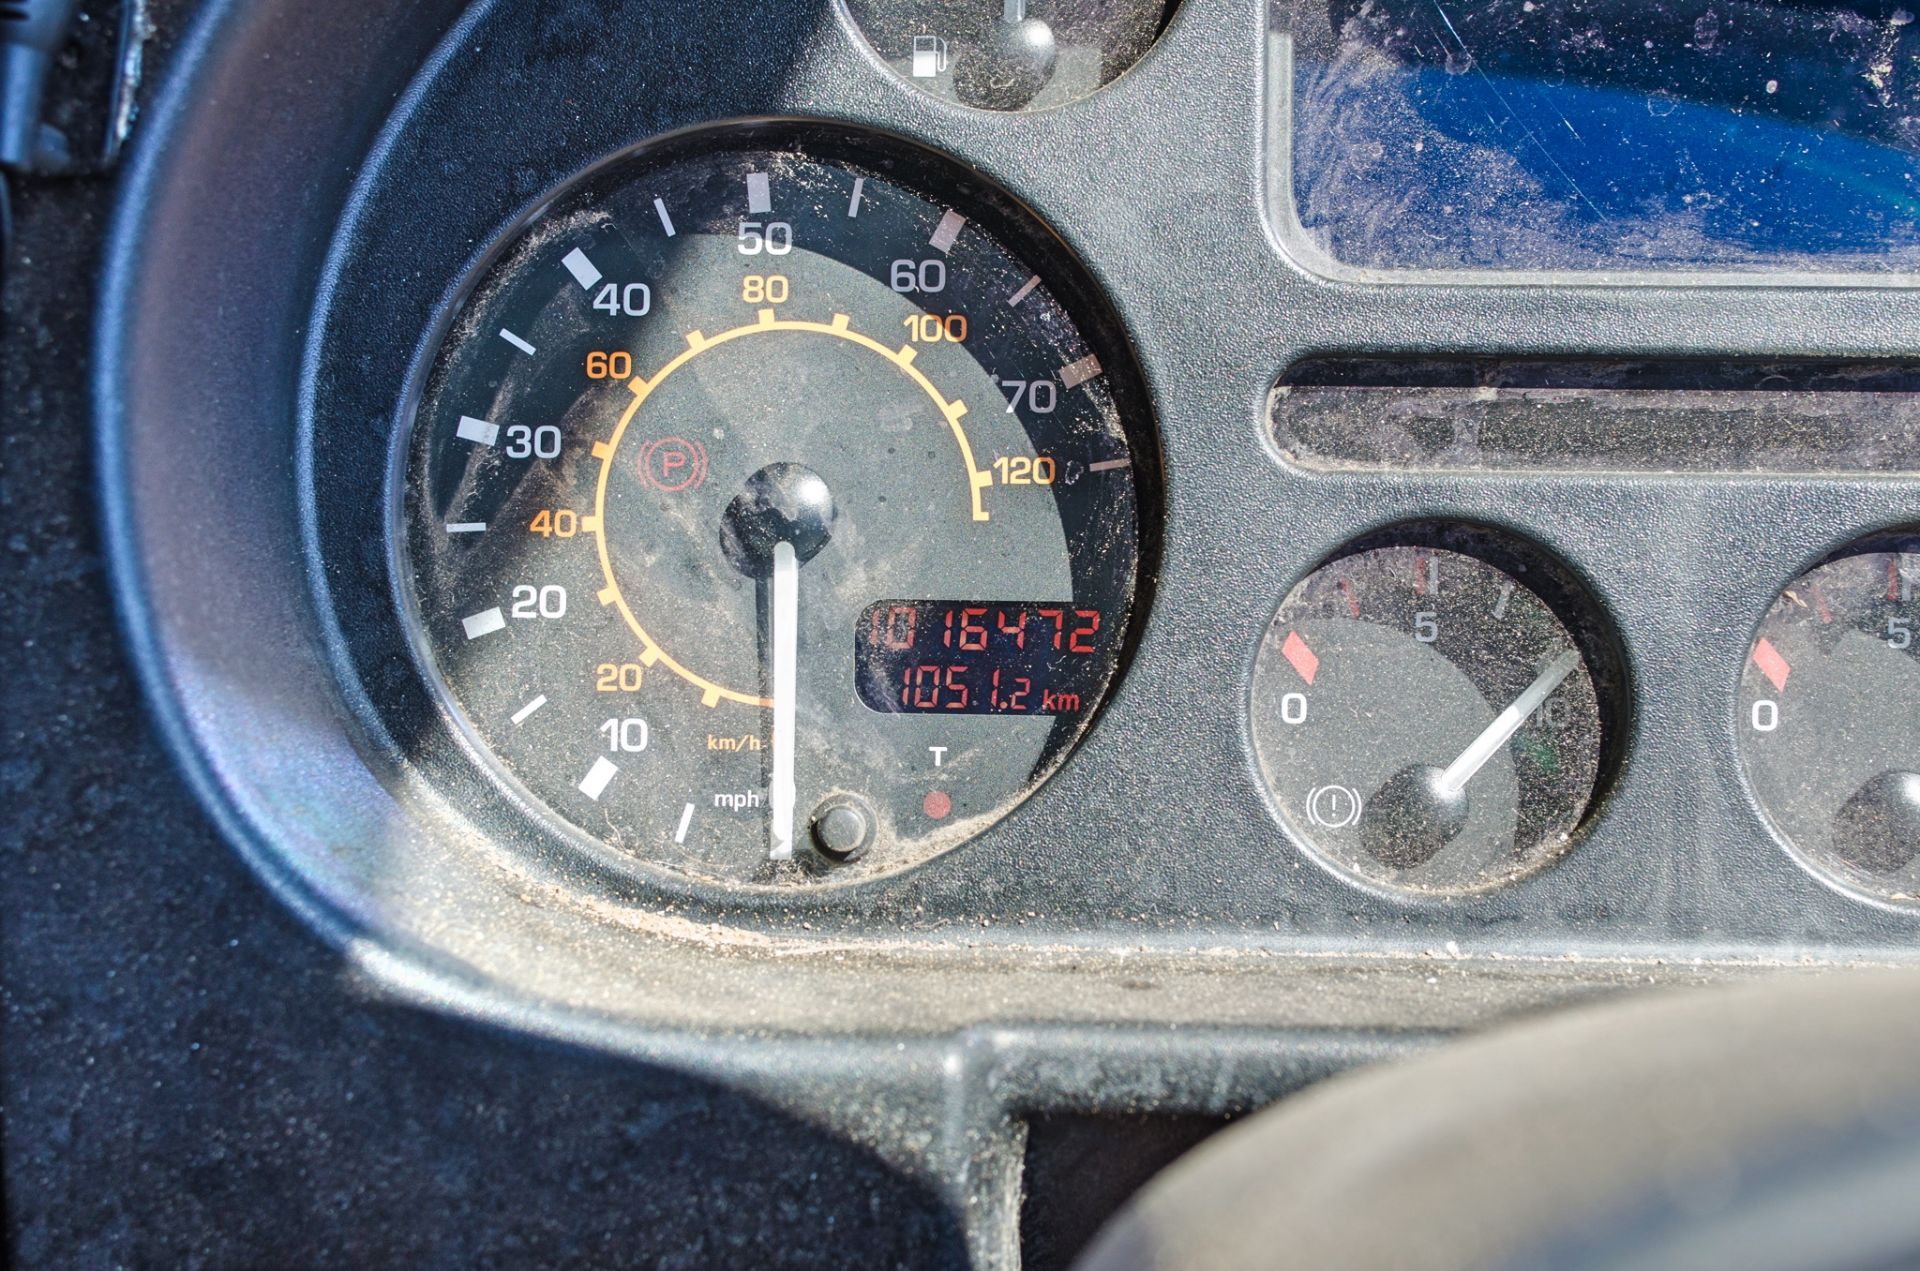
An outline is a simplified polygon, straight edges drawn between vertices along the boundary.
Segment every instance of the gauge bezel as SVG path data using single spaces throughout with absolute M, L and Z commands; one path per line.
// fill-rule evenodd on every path
M 1485 521 L 1422 518 L 1378 525 L 1339 545 L 1290 578 L 1272 607 L 1248 658 L 1242 720 L 1252 777 L 1269 813 L 1296 852 L 1345 885 L 1401 906 L 1443 907 L 1525 887 L 1579 850 L 1605 815 L 1627 760 L 1636 720 L 1627 649 L 1587 580 L 1564 558 L 1513 529 Z M 1262 767 L 1254 723 L 1259 679 L 1258 658 L 1282 606 L 1307 579 L 1340 561 L 1372 550 L 1409 547 L 1442 550 L 1469 557 L 1523 581 L 1570 634 L 1593 683 L 1599 715 L 1600 738 L 1594 786 L 1564 846 L 1540 854 L 1523 870 L 1491 878 L 1477 886 L 1445 888 L 1402 886 L 1359 872 L 1322 850 L 1285 812 Z
M 1099 724 L 1108 704 L 1123 687 L 1145 628 L 1160 567 L 1164 508 L 1163 459 L 1156 413 L 1138 357 L 1116 310 L 1065 241 L 1039 214 L 1000 187 L 927 146 L 885 131 L 798 116 L 727 120 L 675 130 L 600 156 L 550 186 L 505 225 L 463 271 L 417 343 L 387 444 L 383 504 L 389 590 L 405 650 L 443 725 L 456 740 L 463 757 L 563 851 L 584 855 L 597 879 L 638 881 L 657 889 L 744 898 L 757 895 L 788 903 L 800 896 L 859 888 L 914 871 L 1006 823 L 1054 779 Z M 1112 675 L 1100 700 L 1063 745 L 1049 750 L 1042 772 L 984 830 L 895 867 L 871 872 L 812 871 L 803 883 L 730 882 L 694 875 L 614 847 L 572 823 L 527 786 L 487 745 L 433 656 L 416 592 L 406 516 L 408 467 L 422 411 L 450 357 L 449 335 L 486 279 L 549 210 L 619 168 L 633 171 L 714 153 L 788 149 L 811 160 L 874 173 L 922 197 L 957 206 L 1041 278 L 1099 358 L 1132 455 L 1138 536 L 1133 592 Z
M 1910 901 L 1901 901 L 1875 892 L 1852 879 L 1845 868 L 1830 864 L 1811 851 L 1803 848 L 1775 820 L 1756 786 L 1746 753 L 1746 731 L 1742 726 L 1742 693 L 1747 663 L 1775 604 L 1786 591 L 1815 570 L 1858 556 L 1890 551 L 1920 554 L 1920 523 L 1898 522 L 1887 526 L 1864 529 L 1811 557 L 1784 579 L 1751 622 L 1743 655 L 1730 678 L 1725 725 L 1741 790 L 1748 809 L 1757 824 L 1792 863 L 1818 883 L 1846 899 L 1907 920 L 1920 920 L 1920 894 Z

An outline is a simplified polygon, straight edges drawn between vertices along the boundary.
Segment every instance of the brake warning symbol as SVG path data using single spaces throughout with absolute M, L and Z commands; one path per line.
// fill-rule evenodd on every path
M 678 437 L 662 437 L 649 442 L 640 449 L 638 471 L 646 484 L 664 493 L 674 493 L 697 489 L 704 483 L 708 470 L 708 456 L 699 442 Z

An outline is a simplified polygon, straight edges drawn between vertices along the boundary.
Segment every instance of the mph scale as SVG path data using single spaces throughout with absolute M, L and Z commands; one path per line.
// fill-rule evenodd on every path
M 1003 817 L 1062 762 L 1114 684 L 1140 610 L 1143 498 L 1155 471 L 1136 370 L 1106 308 L 1055 240 L 1009 200 L 931 156 L 873 137 L 799 125 L 754 125 L 687 135 L 601 165 L 548 200 L 490 259 L 447 329 L 408 441 L 400 503 L 417 643 L 456 720 L 504 779 L 616 854 L 711 880 L 760 884 L 856 877 L 902 868 L 957 844 Z

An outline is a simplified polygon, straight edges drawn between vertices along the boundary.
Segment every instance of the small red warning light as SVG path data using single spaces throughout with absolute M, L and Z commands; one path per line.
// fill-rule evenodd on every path
M 940 820 L 948 816 L 952 810 L 952 799 L 945 791 L 934 790 L 928 793 L 923 802 L 923 811 L 929 819 Z

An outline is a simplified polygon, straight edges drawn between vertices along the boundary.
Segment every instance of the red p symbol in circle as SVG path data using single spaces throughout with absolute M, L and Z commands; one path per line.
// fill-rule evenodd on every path
M 648 485 L 666 494 L 697 489 L 706 479 L 708 468 L 708 456 L 699 442 L 678 437 L 664 437 L 648 442 L 641 448 L 638 465 L 641 478 Z

